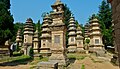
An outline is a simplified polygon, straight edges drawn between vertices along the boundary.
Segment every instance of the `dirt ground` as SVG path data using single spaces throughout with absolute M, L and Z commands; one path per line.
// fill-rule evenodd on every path
M 87 57 L 83 60 L 77 60 L 67 68 L 70 69 L 81 69 L 82 65 L 85 65 L 85 69 L 119 69 L 118 66 L 113 66 L 110 62 L 106 61 L 102 62 L 94 62 L 90 59 L 92 58 Z
M 73 64 L 72 62 L 67 68 L 68 69 L 81 69 L 82 65 L 84 65 L 85 69 L 119 69 L 118 66 L 113 66 L 115 65 L 111 64 L 109 59 L 111 58 L 106 58 L 102 59 L 104 58 L 99 58 L 99 59 L 94 56 L 92 57 L 88 56 L 86 57 L 82 60 L 75 60 Z M 30 68 L 34 65 L 26 64 L 25 65 L 21 65 L 11 66 L 0 66 L 0 69 L 32 69 Z M 93 61 L 93 59 L 94 59 L 94 60 Z M 101 60 L 102 60 L 102 61 L 101 62 Z M 95 61 L 96 61 L 96 62 L 95 63 Z

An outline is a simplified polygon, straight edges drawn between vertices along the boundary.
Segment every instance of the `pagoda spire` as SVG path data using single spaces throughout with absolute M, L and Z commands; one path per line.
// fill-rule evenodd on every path
M 61 0 L 56 0 L 56 2 L 59 2 Z

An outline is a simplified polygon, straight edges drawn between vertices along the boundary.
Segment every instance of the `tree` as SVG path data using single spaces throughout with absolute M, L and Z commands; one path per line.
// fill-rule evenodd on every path
M 14 20 L 11 14 L 9 8 L 10 10 L 10 0 L 0 0 L 0 45 L 2 45 L 6 42 L 5 41 L 12 38 L 14 32 L 13 28 L 14 30 L 13 20 L 14 22 Z
M 104 0 L 103 0 L 100 6 L 99 5 L 99 10 L 98 17 L 99 15 L 100 24 L 104 24 L 105 26 L 102 27 L 106 27 L 104 28 L 109 29 L 111 27 L 112 23 L 111 24 L 112 19 L 112 15 L 111 10 L 109 3 L 108 3 Z
M 71 17 L 72 13 L 69 8 L 68 8 L 66 4 L 65 3 L 64 12 L 64 18 L 65 16 L 64 22 L 66 25 L 67 27 L 69 24 L 69 20 Z
M 12 38 L 11 41 L 14 42 L 16 38 L 16 35 L 18 31 L 18 29 L 21 29 L 21 34 L 23 39 L 24 26 L 24 24 L 19 22 L 18 22 L 14 24 L 14 32 L 13 30 L 14 33 Z
M 103 0 L 100 6 L 99 7 L 98 19 L 99 19 L 100 26 L 103 36 L 103 42 L 105 46 L 106 49 L 108 45 L 113 45 L 113 41 L 112 43 L 113 39 L 112 34 L 112 25 L 111 20 L 112 22 L 112 16 L 111 9 L 108 3 L 106 2 L 108 1 Z
M 38 23 L 36 25 L 37 28 L 39 33 L 39 38 L 41 35 L 41 28 L 42 24 L 40 24 L 40 20 L 38 20 Z
M 66 4 L 65 3 L 64 12 L 64 18 L 65 18 L 63 22 L 64 22 L 66 26 L 67 28 L 69 24 L 69 20 L 71 17 L 72 12 L 70 11 Z M 68 42 L 68 32 L 66 32 L 66 46 L 69 47 L 67 46 Z

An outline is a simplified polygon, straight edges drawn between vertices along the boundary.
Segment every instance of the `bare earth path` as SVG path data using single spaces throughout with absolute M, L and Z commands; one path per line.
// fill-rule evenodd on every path
M 19 65 L 17 66 L 0 66 L 0 69 L 30 69 L 30 65 Z
M 97 61 L 99 62 L 95 62 L 91 59 L 91 57 L 87 56 L 85 59 L 81 60 L 75 60 L 75 62 L 71 64 L 66 68 L 69 69 L 81 69 L 82 65 L 86 66 L 85 67 L 85 69 L 119 69 L 118 66 L 115 66 L 111 64 L 107 58 L 104 60 L 102 60 L 102 62 Z M 24 65 L 19 64 L 21 65 L 11 66 L 0 66 L 0 69 L 31 69 L 29 68 L 33 66 L 34 65 L 30 65 L 29 63 Z M 92 58 L 95 58 L 96 61 L 96 57 L 93 57 Z M 99 60 L 98 58 L 97 60 Z M 107 60 L 106 61 L 106 59 L 107 59 Z
M 81 66 L 84 65 L 85 65 L 85 69 L 119 69 L 118 66 L 114 66 L 109 62 L 108 61 L 102 62 L 94 62 L 90 59 L 92 58 L 87 57 L 83 60 L 77 60 L 67 68 L 70 69 L 81 69 Z

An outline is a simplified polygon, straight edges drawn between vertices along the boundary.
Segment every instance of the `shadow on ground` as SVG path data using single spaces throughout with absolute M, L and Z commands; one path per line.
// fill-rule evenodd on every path
M 25 65 L 33 61 L 34 60 L 30 58 L 28 59 L 22 59 L 13 61 L 3 62 L 0 63 L 0 66 L 14 66 L 21 65 Z

